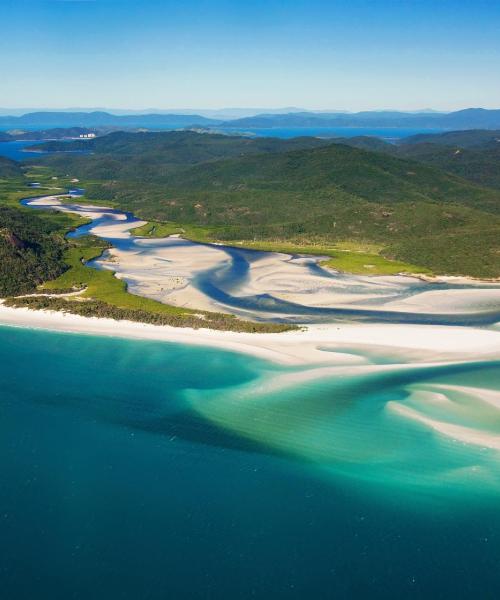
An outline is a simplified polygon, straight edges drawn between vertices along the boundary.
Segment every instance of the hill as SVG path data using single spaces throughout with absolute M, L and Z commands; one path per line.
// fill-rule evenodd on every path
M 285 127 L 342 127 L 413 128 L 446 129 L 468 129 L 479 128 L 496 129 L 500 128 L 500 110 L 489 110 L 477 108 L 473 108 L 445 114 L 441 113 L 411 113 L 384 111 L 380 111 L 352 113 L 293 113 L 281 115 L 265 114 L 225 122 L 221 125 L 230 128 L 262 128 Z
M 36 214 L 29 214 L 28 211 L 8 206 L 0 206 L 0 297 L 30 292 L 41 282 L 59 276 L 66 268 L 63 258 L 65 244 L 61 229 L 61 219 L 42 218 Z
M 247 128 L 302 127 L 355 127 L 378 128 L 409 128 L 453 130 L 462 129 L 500 129 L 500 110 L 490 110 L 478 108 L 470 108 L 464 110 L 447 113 L 432 112 L 410 113 L 398 111 L 364 111 L 356 113 L 324 112 L 311 112 L 305 111 L 282 113 L 269 112 L 248 117 L 222 120 L 217 118 L 211 118 L 197 114 L 158 113 L 142 114 L 113 114 L 105 111 L 79 112 L 33 112 L 22 115 L 0 116 L 0 129 L 14 128 L 45 129 L 57 127 L 88 127 L 148 128 L 157 129 L 199 127 L 214 128 L 218 127 L 242 129 Z
M 18 128 L 29 127 L 49 128 L 60 127 L 87 127 L 87 128 L 112 126 L 125 127 L 186 127 L 198 125 L 203 126 L 217 126 L 221 120 L 210 119 L 199 115 L 162 114 L 130 115 L 118 115 L 100 111 L 92 112 L 34 112 L 19 116 L 0 116 L 0 127 Z
M 452 131 L 435 134 L 420 134 L 404 138 L 399 142 L 403 146 L 425 143 L 431 143 L 441 145 L 465 148 L 485 148 L 500 147 L 500 130 L 496 130 L 474 129 L 475 130 L 457 131 Z
M 339 142 L 356 147 L 385 153 L 407 159 L 411 159 L 461 177 L 479 185 L 500 189 L 500 131 L 471 130 L 469 131 L 455 131 L 438 134 L 422 134 L 402 139 L 396 144 L 390 144 L 377 138 L 367 137 L 336 139 L 335 142 Z
M 22 176 L 22 172 L 21 167 L 18 163 L 5 157 L 0 156 L 0 178 L 4 179 L 11 178 L 16 178 Z
M 266 140 L 194 134 L 190 131 L 166 134 L 113 134 L 91 142 L 96 153 L 92 155 L 47 156 L 42 162 L 62 173 L 93 181 L 87 188 L 92 199 L 110 201 L 151 221 L 177 223 L 191 231 L 192 227 L 204 228 L 204 239 L 233 241 L 244 240 L 269 240 L 309 244 L 330 244 L 340 241 L 370 242 L 384 248 L 383 255 L 447 273 L 492 277 L 500 275 L 500 192 L 476 185 L 442 170 L 385 153 L 369 151 L 342 144 L 324 144 L 312 148 L 290 149 L 299 144 L 317 144 L 318 140 Z
M 452 173 L 477 184 L 500 189 L 500 145 L 496 148 L 491 149 L 473 148 L 463 148 L 459 146 L 445 146 L 433 143 L 421 143 L 402 146 L 399 150 L 399 155 L 439 168 L 447 172 Z
M 394 144 L 386 141 L 378 137 L 372 136 L 353 136 L 355 137 L 341 138 L 332 138 L 332 142 L 338 144 L 342 144 L 365 150 L 377 152 L 382 152 L 396 155 L 398 152 L 398 147 Z
M 230 136 L 217 134 L 203 134 L 190 131 L 175 131 L 171 132 L 152 132 L 144 133 L 116 132 L 91 140 L 79 140 L 72 142 L 54 142 L 33 146 L 34 149 L 49 151 L 65 151 L 84 150 L 92 154 L 85 156 L 52 156 L 45 159 L 46 164 L 61 168 L 69 159 L 79 177 L 93 179 L 114 178 L 144 181 L 156 181 L 163 178 L 175 170 L 200 163 L 255 154 L 284 152 L 288 150 L 321 147 L 332 142 L 311 137 L 295 138 L 289 140 L 274 138 L 257 138 Z

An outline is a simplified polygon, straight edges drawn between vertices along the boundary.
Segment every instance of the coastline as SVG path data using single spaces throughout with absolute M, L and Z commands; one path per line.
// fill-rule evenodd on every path
M 357 356 L 353 349 L 378 350 L 382 353 L 392 354 L 412 362 L 480 360 L 486 358 L 500 358 L 500 330 L 453 326 L 385 324 L 363 324 L 357 323 L 308 325 L 299 330 L 280 333 L 245 333 L 164 326 L 94 317 L 86 317 L 62 312 L 6 307 L 0 300 L 0 325 L 72 333 L 176 343 L 218 348 L 251 355 L 280 364 L 294 366 L 345 364 L 349 357 Z

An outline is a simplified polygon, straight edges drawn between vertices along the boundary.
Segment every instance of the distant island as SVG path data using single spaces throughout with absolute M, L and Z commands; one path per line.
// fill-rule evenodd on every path
M 43 111 L 33 112 L 22 115 L 0 115 L 0 129 L 32 128 L 47 129 L 51 128 L 80 127 L 92 128 L 101 127 L 171 129 L 188 127 L 245 129 L 300 128 L 337 128 L 348 127 L 371 128 L 409 128 L 454 130 L 461 129 L 500 129 L 500 110 L 491 110 L 479 108 L 470 108 L 447 113 L 433 112 L 416 113 L 397 111 L 365 111 L 354 113 L 300 111 L 262 113 L 253 116 L 226 118 L 207 117 L 199 114 L 158 113 L 154 114 L 114 114 L 104 111 L 82 112 Z

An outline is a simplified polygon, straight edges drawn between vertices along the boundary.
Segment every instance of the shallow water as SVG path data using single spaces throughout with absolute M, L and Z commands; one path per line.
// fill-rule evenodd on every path
M 14 329 L 0 327 L 0 461 L 4 484 L 0 489 L 0 538 L 7 549 L 2 575 L 8 597 L 92 598 L 228 598 L 496 598 L 500 584 L 497 567 L 500 555 L 500 348 L 475 353 L 465 347 L 455 354 L 406 350 L 367 339 L 361 344 L 329 344 L 322 349 L 330 358 L 319 364 L 285 367 L 246 355 L 199 347 Z M 309 259 L 197 244 L 178 239 L 152 240 L 131 237 L 126 231 L 137 223 L 133 215 L 108 210 L 75 234 L 95 233 L 111 241 L 122 264 L 101 258 L 95 266 L 117 270 L 136 294 L 145 290 L 141 283 L 187 267 L 193 248 L 209 261 L 190 276 L 193 291 L 234 311 L 265 318 L 271 301 L 278 319 L 318 319 L 318 307 L 308 303 L 278 312 L 276 299 L 252 295 L 253 279 L 266 278 L 265 267 L 252 274 L 260 264 L 289 268 L 290 261 L 304 275 L 311 272 L 343 299 L 343 305 L 320 318 L 356 321 L 419 322 L 414 331 L 446 336 L 446 326 L 437 332 L 425 324 L 443 320 L 491 327 L 500 308 L 493 295 L 474 301 L 490 285 L 431 284 L 410 278 L 367 278 L 328 273 Z M 434 289 L 437 303 L 442 292 L 454 292 L 444 313 L 428 314 L 419 298 Z M 394 300 L 415 302 L 414 312 L 386 310 Z M 66 208 L 83 213 L 96 209 L 74 205 Z M 147 270 L 136 267 L 153 256 Z
M 91 233 L 112 243 L 112 249 L 88 264 L 94 268 L 111 270 L 127 283 L 129 292 L 170 304 L 197 309 L 205 309 L 231 313 L 248 319 L 298 323 L 323 323 L 347 321 L 479 326 L 491 326 L 500 321 L 500 284 L 447 282 L 432 283 L 414 278 L 401 276 L 369 277 L 338 273 L 322 268 L 318 258 L 257 251 L 216 244 L 201 244 L 178 238 L 150 239 L 131 235 L 128 231 L 141 223 L 132 213 L 80 204 L 62 204 L 58 201 L 27 200 L 23 203 L 33 208 L 66 210 L 94 220 L 68 235 L 72 238 Z M 464 302 L 464 291 L 470 292 Z
M 498 364 L 440 367 L 392 369 L 388 356 L 371 357 L 371 361 L 390 370 L 356 378 L 329 377 L 287 388 L 285 379 L 297 371 L 240 354 L 177 345 L 25 330 L 0 327 L 0 516 L 2 596 L 6 598 L 215 598 L 400 598 L 445 597 L 478 598 L 496 598 L 500 552 L 499 476 L 498 453 L 454 442 L 417 422 L 386 410 L 393 403 L 411 406 L 431 418 L 442 418 L 440 403 L 428 405 L 416 395 L 454 385 L 499 387 Z M 498 432 L 500 409 L 448 393 L 451 412 L 446 409 L 446 421 Z

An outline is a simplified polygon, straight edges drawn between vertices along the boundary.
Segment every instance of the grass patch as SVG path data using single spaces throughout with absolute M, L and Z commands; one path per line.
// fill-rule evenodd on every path
M 65 292 L 72 289 L 86 288 L 82 294 L 72 298 L 11 298 L 8 303 L 13 306 L 25 306 L 36 309 L 48 309 L 61 310 L 84 316 L 94 316 L 105 318 L 123 319 L 160 325 L 168 325 L 182 327 L 205 328 L 259 333 L 272 332 L 277 333 L 298 328 L 293 325 L 285 325 L 270 323 L 255 323 L 238 319 L 233 315 L 176 307 L 129 293 L 125 282 L 116 278 L 112 271 L 97 270 L 85 265 L 86 262 L 99 256 L 108 246 L 96 237 L 88 236 L 77 241 L 67 250 L 64 257 L 69 269 L 56 279 L 45 283 L 40 289 L 44 291 Z
M 131 229 L 130 232 L 132 235 L 140 237 L 157 238 L 167 237 L 174 234 L 181 234 L 185 233 L 184 229 L 178 225 L 173 223 L 149 222 L 141 226 Z
M 282 252 L 288 254 L 307 254 L 315 256 L 327 256 L 331 258 L 321 261 L 321 265 L 344 272 L 366 275 L 392 275 L 400 273 L 425 274 L 432 274 L 429 269 L 409 263 L 390 259 L 378 254 L 384 247 L 376 244 L 350 241 L 342 241 L 332 245 L 292 243 L 277 241 L 242 241 L 232 244 L 238 247 L 248 248 L 266 251 Z
M 389 259 L 377 254 L 341 250 L 333 254 L 330 259 L 323 261 L 322 265 L 339 271 L 364 275 L 395 275 L 400 273 L 417 274 L 424 274 L 431 275 L 431 270 L 404 262 Z
M 277 241 L 257 241 L 243 240 L 239 241 L 225 242 L 236 247 L 249 248 L 263 251 L 280 252 L 288 254 L 307 254 L 315 256 L 329 256 L 328 260 L 322 261 L 322 265 L 344 272 L 367 275 L 391 275 L 401 273 L 424 274 L 428 275 L 432 273 L 429 269 L 409 263 L 390 259 L 379 254 L 383 249 L 382 245 L 366 242 L 340 241 L 332 245 Z M 159 238 L 177 234 L 187 239 L 200 242 L 217 242 L 217 228 L 205 228 L 196 226 L 182 225 L 172 222 L 149 221 L 144 225 L 131 230 L 132 235 L 153 238 Z
M 216 228 L 193 225 L 188 225 L 171 222 L 148 221 L 146 224 L 129 230 L 132 235 L 136 236 L 152 238 L 161 238 L 176 234 L 193 241 L 206 242 L 215 241 L 216 235 Z
M 96 238 L 89 236 L 78 241 L 76 245 L 67 250 L 64 257 L 65 262 L 69 266 L 68 270 L 55 280 L 47 282 L 42 286 L 43 290 L 48 291 L 74 288 L 79 289 L 85 287 L 85 292 L 79 297 L 97 300 L 110 304 L 119 308 L 148 311 L 160 314 L 190 314 L 196 312 L 191 310 L 168 305 L 146 298 L 128 293 L 126 282 L 116 278 L 113 271 L 99 270 L 89 267 L 85 263 L 101 255 L 108 245 L 102 243 Z

